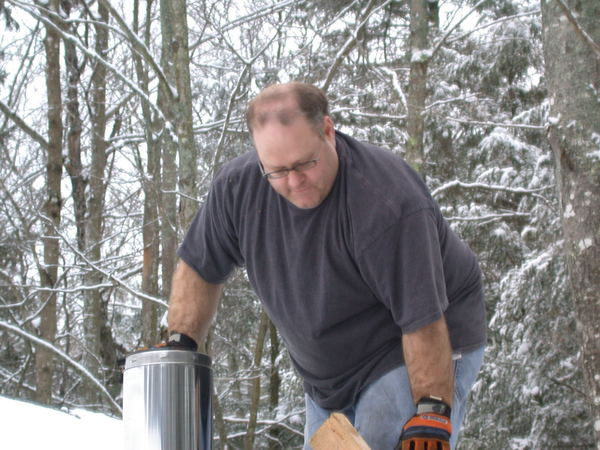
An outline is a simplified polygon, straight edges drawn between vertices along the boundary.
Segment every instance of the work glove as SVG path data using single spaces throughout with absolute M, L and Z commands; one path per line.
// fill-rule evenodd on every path
M 137 348 L 133 353 L 149 350 L 158 349 L 167 349 L 186 350 L 197 351 L 198 346 L 195 340 L 186 334 L 177 332 L 171 332 L 167 340 L 156 344 L 150 347 L 145 347 Z M 126 358 L 122 357 L 117 360 L 117 365 L 122 373 L 125 367 Z
M 198 344 L 194 339 L 187 335 L 183 333 L 176 332 L 172 332 L 164 345 L 159 344 L 157 347 L 164 347 L 174 349 L 179 349 L 195 351 L 198 349 Z
M 422 398 L 417 404 L 417 413 L 404 425 L 398 446 L 395 450 L 450 450 L 450 438 L 452 430 L 451 422 L 450 418 L 451 414 L 451 408 L 439 398 Z

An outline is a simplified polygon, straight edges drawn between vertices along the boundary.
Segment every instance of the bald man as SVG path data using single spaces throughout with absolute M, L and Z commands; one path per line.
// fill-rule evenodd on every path
M 409 448 L 426 442 L 430 448 L 449 449 L 455 446 L 468 395 L 482 363 L 486 333 L 484 305 L 479 265 L 474 254 L 451 230 L 420 177 L 401 158 L 384 149 L 358 141 L 335 130 L 325 94 L 313 85 L 295 82 L 268 87 L 249 103 L 246 119 L 255 149 L 226 163 L 216 175 L 205 203 L 199 210 L 178 251 L 180 260 L 174 277 L 169 309 L 169 328 L 173 342 L 188 344 L 191 349 L 204 340 L 215 315 L 222 286 L 236 266 L 245 266 L 250 282 L 286 345 L 295 368 L 304 381 L 306 407 L 305 450 L 312 435 L 333 411 L 343 411 L 373 449 Z

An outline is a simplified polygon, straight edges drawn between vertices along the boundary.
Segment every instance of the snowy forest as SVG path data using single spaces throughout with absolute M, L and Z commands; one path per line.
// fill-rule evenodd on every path
M 154 345 L 165 337 L 167 304 L 178 244 L 205 196 L 214 173 L 227 160 L 252 148 L 244 117 L 247 101 L 269 84 L 297 80 L 313 83 L 328 93 L 335 127 L 361 140 L 378 144 L 404 157 L 421 174 L 451 225 L 478 255 L 484 275 L 489 332 L 486 360 L 474 389 L 458 449 L 600 449 L 600 0 L 0 0 L 0 228 L 4 230 L 0 238 L 0 395 L 66 408 L 84 408 L 120 417 L 122 404 L 119 360 L 137 347 Z M 206 348 L 213 360 L 214 447 L 220 449 L 288 449 L 301 447 L 304 411 L 302 386 L 279 337 L 250 286 L 242 269 L 228 282 Z

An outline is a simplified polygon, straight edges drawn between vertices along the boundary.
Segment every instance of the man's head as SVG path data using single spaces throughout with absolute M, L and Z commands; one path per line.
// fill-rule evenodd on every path
M 272 85 L 264 90 L 250 102 L 247 114 L 247 121 L 265 176 L 275 191 L 299 208 L 313 208 L 322 203 L 329 193 L 335 181 L 339 164 L 335 144 L 335 133 L 333 123 L 328 113 L 328 102 L 323 92 L 314 86 L 295 82 L 286 84 Z
M 323 91 L 315 86 L 306 83 L 296 82 L 271 85 L 262 91 L 249 103 L 246 115 L 246 119 L 249 131 L 253 136 L 254 129 L 259 128 L 271 120 L 279 121 L 283 125 L 290 124 L 300 114 L 313 125 L 316 131 L 321 133 L 324 116 L 329 116 L 328 101 Z

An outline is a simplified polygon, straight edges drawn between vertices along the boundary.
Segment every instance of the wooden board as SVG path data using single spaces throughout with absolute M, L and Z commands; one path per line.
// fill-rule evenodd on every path
M 343 413 L 333 413 L 321 426 L 315 433 L 311 439 L 310 444 L 313 450 L 370 450 L 370 448 Z

